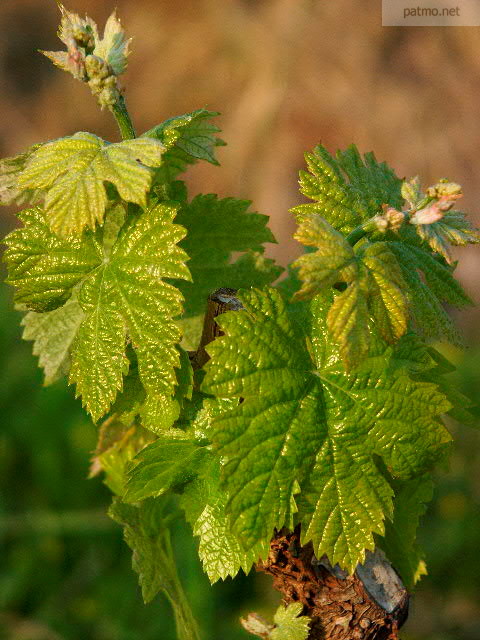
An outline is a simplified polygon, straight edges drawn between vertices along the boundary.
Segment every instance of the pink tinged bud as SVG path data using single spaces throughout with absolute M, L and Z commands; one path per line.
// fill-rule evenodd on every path
M 373 220 L 378 231 L 384 233 L 388 230 L 395 232 L 399 230 L 405 221 L 405 216 L 402 211 L 397 210 L 385 204 L 382 205 L 383 213 L 374 217 Z
M 440 210 L 444 212 L 449 211 L 454 205 L 457 200 L 462 197 L 462 194 L 455 195 L 447 194 L 440 197 L 437 204 Z
M 444 212 L 439 206 L 438 203 L 434 203 L 427 207 L 416 212 L 410 219 L 410 223 L 416 225 L 425 225 L 434 223 L 438 221 L 443 218 Z

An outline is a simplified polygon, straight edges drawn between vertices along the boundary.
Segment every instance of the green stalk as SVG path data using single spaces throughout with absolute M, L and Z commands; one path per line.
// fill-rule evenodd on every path
M 127 109 L 125 101 L 122 95 L 120 95 L 118 101 L 110 108 L 116 120 L 123 140 L 129 140 L 136 137 L 136 133 L 131 119 Z
M 346 236 L 346 240 L 352 247 L 360 241 L 364 237 L 369 233 L 375 231 L 377 228 L 373 217 L 360 225 L 354 229 Z
M 166 527 L 162 536 L 164 555 L 161 559 L 163 567 L 164 577 L 165 581 L 163 590 L 171 605 L 173 610 L 176 624 L 178 640 L 200 640 L 200 632 L 189 603 L 178 576 L 176 564 L 171 543 L 170 532 Z

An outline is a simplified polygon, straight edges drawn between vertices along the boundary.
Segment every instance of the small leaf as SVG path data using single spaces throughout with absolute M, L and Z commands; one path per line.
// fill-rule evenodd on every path
M 370 342 L 369 320 L 371 316 L 381 336 L 389 343 L 395 343 L 407 330 L 408 311 L 407 300 L 404 293 L 406 287 L 399 264 L 386 242 L 365 243 L 354 251 L 341 234 L 318 215 L 305 215 L 301 219 L 295 238 L 308 246 L 318 247 L 318 251 L 301 256 L 292 266 L 299 268 L 299 277 L 303 281 L 302 288 L 294 295 L 295 299 L 304 299 L 313 296 L 337 283 L 347 282 L 346 290 L 336 296 L 328 316 L 328 324 L 331 335 L 339 345 L 345 365 L 349 370 L 357 366 L 368 353 Z
M 72 41 L 79 41 L 83 40 L 82 44 L 87 47 L 90 42 L 92 47 L 95 40 L 98 36 L 96 23 L 89 17 L 82 18 L 76 13 L 68 11 L 62 4 L 58 3 L 59 8 L 61 12 L 61 21 L 57 34 L 60 40 L 67 46 L 71 45 Z
M 304 254 L 293 263 L 292 267 L 299 269 L 299 277 L 303 283 L 301 289 L 295 294 L 295 298 L 299 299 L 312 297 L 325 288 L 333 286 L 336 282 L 344 280 L 346 276 L 343 272 L 356 258 L 352 248 L 340 233 L 335 230 L 328 222 L 319 216 L 311 214 L 302 217 L 302 221 L 294 235 L 295 239 L 306 246 L 315 247 L 319 250 L 313 253 Z
M 142 592 L 143 599 L 145 604 L 150 603 L 160 590 L 164 590 L 170 595 L 175 595 L 169 582 L 171 570 L 171 560 L 165 536 L 169 534 L 163 521 L 164 515 L 164 506 L 159 500 L 148 500 L 137 506 L 126 504 L 116 497 L 109 510 L 110 517 L 124 527 L 124 540 L 132 550 L 132 566 L 138 577 Z
M 121 75 L 126 69 L 128 56 L 130 52 L 129 48 L 131 39 L 127 39 L 115 11 L 107 19 L 102 40 L 98 37 L 92 54 L 106 61 L 113 71 L 116 76 Z
M 57 34 L 60 40 L 65 44 L 67 51 L 40 51 L 47 57 L 59 68 L 70 73 L 78 80 L 84 81 L 88 80 L 85 69 L 85 58 L 87 54 L 92 52 L 98 37 L 98 31 L 96 23 L 87 16 L 83 19 L 77 14 L 68 11 L 63 5 L 59 4 L 62 17 Z
M 451 211 L 444 214 L 438 221 L 431 224 L 420 224 L 416 226 L 416 230 L 421 239 L 429 245 L 433 251 L 441 254 L 450 265 L 454 262 L 449 245 L 458 246 L 464 246 L 470 243 L 475 244 L 480 243 L 480 231 L 472 227 L 465 214 L 458 211 Z
M 401 192 L 402 196 L 407 203 L 410 209 L 412 209 L 418 205 L 423 199 L 424 195 L 421 189 L 420 182 L 418 176 L 417 176 L 408 180 L 404 180 L 401 187 Z
M 389 247 L 396 257 L 401 268 L 403 278 L 407 286 L 406 291 L 409 301 L 410 312 L 416 329 L 420 335 L 426 338 L 432 338 L 445 339 L 454 343 L 459 343 L 458 332 L 442 305 L 442 301 L 458 308 L 473 304 L 470 299 L 452 275 L 452 269 L 443 265 L 428 252 L 416 246 L 402 242 L 393 241 L 388 243 Z
M 377 242 L 367 246 L 359 252 L 363 264 L 366 268 L 368 280 L 368 299 L 370 311 L 374 319 L 376 328 L 387 343 L 393 344 L 406 332 L 409 313 L 405 291 L 406 286 L 400 266 L 395 256 L 390 250 L 388 243 Z
M 299 602 L 293 602 L 285 607 L 282 605 L 278 608 L 274 616 L 275 628 L 270 632 L 270 640 L 307 640 L 309 634 L 311 619 L 307 616 L 302 616 L 303 605 Z
M 195 476 L 204 459 L 208 452 L 204 444 L 199 443 L 187 437 L 179 431 L 178 436 L 170 435 L 161 435 L 150 445 L 141 451 L 133 461 L 135 465 L 131 468 L 126 488 L 125 500 L 129 502 L 135 502 L 143 500 L 148 497 L 158 497 L 176 485 L 182 485 Z
M 104 472 L 104 481 L 108 488 L 117 496 L 123 496 L 127 480 L 127 471 L 131 461 L 135 455 L 152 441 L 153 436 L 148 432 L 138 425 L 127 427 L 115 416 L 111 416 L 101 425 L 97 447 L 97 454 L 93 457 L 90 473 L 90 478 L 100 471 Z
M 347 370 L 351 370 L 361 363 L 368 354 L 370 347 L 370 341 L 369 314 L 366 296 L 359 281 L 354 281 L 341 293 L 336 295 L 328 314 L 328 325 L 330 334 L 339 347 L 343 362 Z
M 156 173 L 156 182 L 163 183 L 172 181 L 190 165 L 200 160 L 205 160 L 215 165 L 219 164 L 215 156 L 215 147 L 225 144 L 215 135 L 221 130 L 210 122 L 211 118 L 220 115 L 216 112 L 212 112 L 205 109 L 200 109 L 191 113 L 171 118 L 156 126 L 143 134 L 142 137 L 153 138 L 162 142 L 166 149 L 161 167 Z
M 25 152 L 15 157 L 5 158 L 0 160 L 0 205 L 13 205 L 36 204 L 42 199 L 42 190 L 20 189 L 18 185 L 18 178 L 24 169 L 29 156 L 42 145 L 34 145 Z
M 108 182 L 114 184 L 123 200 L 145 206 L 146 202 L 146 194 L 150 187 L 152 179 L 152 171 L 147 167 L 156 167 L 161 164 L 164 147 L 160 142 L 143 138 L 108 144 L 93 134 L 81 132 L 69 137 L 63 138 L 44 144 L 29 156 L 24 170 L 18 178 L 18 184 L 21 189 L 42 189 L 46 191 L 45 210 L 48 222 L 53 231 L 61 236 L 80 235 L 85 227 L 95 228 L 96 223 L 102 223 L 107 203 L 107 196 L 104 183 Z
M 305 154 L 309 172 L 300 171 L 300 190 L 302 194 L 317 202 L 296 206 L 291 211 L 296 215 L 314 214 L 321 215 L 338 231 L 347 234 L 364 221 L 378 213 L 384 203 L 398 209 L 402 206 L 402 199 L 400 191 L 401 182 L 385 163 L 378 163 L 373 153 L 368 153 L 362 158 L 354 145 L 343 151 L 339 151 L 335 158 L 320 144 L 310 153 Z

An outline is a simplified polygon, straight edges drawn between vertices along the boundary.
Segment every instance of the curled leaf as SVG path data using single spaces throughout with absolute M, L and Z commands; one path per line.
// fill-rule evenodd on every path
M 464 246 L 469 243 L 474 244 L 480 243 L 480 230 L 474 228 L 463 213 L 459 211 L 450 211 L 446 213 L 440 212 L 442 214 L 436 219 L 433 215 L 430 222 L 426 222 L 427 218 L 425 215 L 421 218 L 423 222 L 417 222 L 417 234 L 430 246 L 432 250 L 442 255 L 449 264 L 453 264 L 454 260 L 450 249 L 450 245 L 457 246 Z M 421 213 L 417 212 L 414 217 Z M 414 223 L 413 218 L 410 222 Z

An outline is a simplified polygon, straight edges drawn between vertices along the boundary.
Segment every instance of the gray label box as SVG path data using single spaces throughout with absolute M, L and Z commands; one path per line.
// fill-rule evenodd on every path
M 382 0 L 382 26 L 480 26 L 480 0 Z

